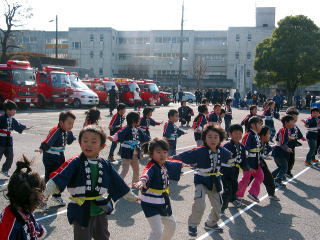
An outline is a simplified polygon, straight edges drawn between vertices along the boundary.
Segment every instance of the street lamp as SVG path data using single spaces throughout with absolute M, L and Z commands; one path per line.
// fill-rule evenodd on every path
M 56 14 L 56 19 L 54 20 L 50 20 L 49 22 L 53 22 L 55 21 L 56 23 L 56 35 L 55 33 L 56 37 L 55 50 L 55 57 L 57 60 L 58 56 L 58 17 Z

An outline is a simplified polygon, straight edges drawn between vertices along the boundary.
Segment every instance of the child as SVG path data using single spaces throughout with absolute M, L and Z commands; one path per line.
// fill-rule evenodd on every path
M 224 123 L 225 121 L 225 130 L 228 134 L 229 131 L 228 130 L 231 124 L 232 118 L 232 109 L 231 107 L 232 103 L 232 99 L 228 98 L 226 101 L 225 112 Z
M 293 177 L 292 171 L 295 161 L 295 148 L 302 145 L 298 140 L 306 141 L 306 140 L 300 130 L 296 124 L 295 124 L 293 128 L 290 129 L 290 133 L 293 138 L 294 136 L 294 139 L 293 140 L 289 140 L 288 145 L 288 147 L 292 149 L 292 153 L 289 153 L 288 164 L 288 170 L 286 174 L 288 176 L 291 178 Z M 290 115 L 294 117 L 294 122 L 296 123 L 298 118 L 299 112 L 294 108 L 288 108 L 286 112 L 286 114 Z
M 203 98 L 201 102 L 202 105 L 206 105 L 208 107 L 210 105 L 210 101 L 206 98 Z
M 274 177 L 276 187 L 277 186 L 286 186 L 281 182 L 286 179 L 285 178 L 285 174 L 287 173 L 288 169 L 288 163 L 289 153 L 291 153 L 294 151 L 288 146 L 288 142 L 295 139 L 295 137 L 291 136 L 291 131 L 290 129 L 294 127 L 295 122 L 293 117 L 289 115 L 285 115 L 281 120 L 283 127 L 278 132 L 276 138 L 277 144 L 274 148 L 272 154 L 274 158 L 277 168 L 272 172 L 272 176 Z
M 263 181 L 264 177 L 263 172 L 260 165 L 260 159 L 261 143 L 260 139 L 259 134 L 262 128 L 263 123 L 261 118 L 255 116 L 250 118 L 248 122 L 250 129 L 244 136 L 242 142 L 248 152 L 247 161 L 249 166 L 249 170 L 243 172 L 243 178 L 239 181 L 238 186 L 238 190 L 236 194 L 239 201 L 241 202 L 250 181 L 251 176 L 253 176 L 254 180 L 249 190 L 248 197 L 252 200 L 259 203 L 261 201 L 257 198 L 260 192 L 260 186 Z
M 221 126 L 222 120 L 220 116 L 221 110 L 221 105 L 219 104 L 215 104 L 214 107 L 213 113 L 209 114 L 208 121 L 210 125 L 213 125 L 219 127 Z
M 269 101 L 267 104 L 263 114 L 265 118 L 265 125 L 269 127 L 270 129 L 270 142 L 274 143 L 273 142 L 273 139 L 276 133 L 275 127 L 274 126 L 274 122 L 273 118 L 279 119 L 280 117 L 279 113 L 274 111 L 275 106 L 275 102 L 273 101 Z
M 150 137 L 149 126 L 154 126 L 159 125 L 163 122 L 157 122 L 153 119 L 152 118 L 152 114 L 154 110 L 153 108 L 147 107 L 143 109 L 143 116 L 140 120 L 140 124 L 139 128 L 143 131 Z
M 100 111 L 95 107 L 92 108 L 85 112 L 86 117 L 85 120 L 83 127 L 90 125 L 94 125 L 92 124 L 98 125 L 99 120 L 101 119 L 100 115 Z
M 263 184 L 264 184 L 268 194 L 270 200 L 279 201 L 281 200 L 276 196 L 275 195 L 275 186 L 274 179 L 267 165 L 265 160 L 267 159 L 269 154 L 272 150 L 272 148 L 269 144 L 270 133 L 270 129 L 266 126 L 263 126 L 260 132 L 260 137 L 262 146 L 260 158 L 261 163 L 260 165 L 263 171 L 264 177 Z M 253 180 L 253 177 L 251 177 L 251 180 Z
M 242 138 L 243 130 L 242 126 L 238 124 L 234 124 L 229 127 L 229 135 L 232 139 L 223 146 L 232 153 L 232 157 L 227 163 L 223 163 L 221 171 L 223 175 L 222 176 L 223 190 L 224 190 L 222 195 L 223 203 L 221 211 L 221 215 L 224 215 L 224 211 L 228 208 L 228 203 L 231 202 L 238 208 L 241 207 L 241 202 L 237 201 L 236 194 L 238 187 L 238 182 L 239 169 L 248 170 L 246 159 L 246 151 L 245 146 L 240 143 Z
M 206 117 L 208 113 L 208 109 L 206 105 L 201 105 L 199 106 L 198 107 L 198 111 L 199 113 L 194 120 L 193 123 L 192 127 L 194 131 L 194 136 L 197 146 L 199 146 L 203 145 L 202 137 L 202 133 L 206 124 L 207 124 L 207 119 Z
M 163 137 L 168 141 L 169 145 L 169 151 L 168 155 L 171 156 L 175 155 L 176 153 L 177 138 L 181 137 L 180 136 L 185 134 L 185 132 L 178 128 L 175 124 L 178 120 L 179 116 L 177 111 L 173 109 L 170 109 L 168 113 L 168 122 L 166 122 L 164 126 Z
M 189 124 L 191 120 L 191 116 L 195 115 L 194 114 L 193 110 L 188 106 L 186 105 L 186 101 L 185 100 L 181 101 L 181 107 L 178 108 L 179 117 L 179 121 L 181 124 L 180 128 L 186 124 L 188 128 L 189 126 L 190 128 Z
M 39 148 L 38 152 L 43 153 L 43 162 L 45 169 L 45 181 L 47 182 L 51 173 L 55 171 L 65 162 L 65 158 L 64 153 L 66 144 L 70 145 L 75 139 L 71 131 L 73 127 L 74 122 L 76 118 L 72 112 L 68 111 L 62 111 L 59 116 L 59 121 L 58 125 L 51 129 L 47 137 L 41 144 Z M 61 198 L 61 194 L 54 194 L 52 200 L 59 206 L 64 206 L 66 205 L 65 201 Z
M 249 131 L 250 128 L 248 124 L 249 119 L 254 116 L 257 116 L 257 110 L 258 110 L 256 105 L 251 105 L 249 109 L 250 113 L 242 120 L 241 125 L 243 126 L 244 124 L 245 128 L 245 132 Z
M 109 137 L 108 139 L 112 141 L 117 141 L 121 143 L 120 147 L 121 149 L 122 166 L 122 170 L 120 174 L 123 180 L 129 171 L 129 166 L 131 166 L 133 171 L 132 182 L 133 183 L 139 182 L 139 161 L 141 153 L 141 143 L 150 141 L 150 137 L 146 134 L 140 129 L 138 128 L 140 120 L 140 115 L 136 112 L 130 112 L 126 117 L 127 125 L 116 133 L 115 135 Z
M 16 169 L 9 181 L 8 188 L 7 197 L 10 202 L 10 205 L 6 207 L 0 215 L 0 239 L 19 239 L 23 240 L 34 239 L 39 239 L 45 235 L 45 230 L 43 226 L 36 221 L 33 215 L 34 210 L 39 206 L 42 201 L 45 184 L 44 180 L 40 177 L 38 173 L 32 172 L 29 161 L 23 156 L 23 161 L 18 161 Z
M 306 166 L 310 166 L 313 163 L 317 162 L 317 160 L 315 160 L 315 156 L 317 149 L 316 150 L 317 144 L 318 133 L 319 125 L 319 109 L 317 108 L 312 108 L 311 111 L 311 118 L 309 118 L 306 120 L 302 120 L 307 128 L 307 132 L 306 136 L 308 143 L 309 147 L 309 151 L 307 154 L 305 164 Z
M 110 135 L 112 136 L 122 128 L 125 118 L 124 116 L 126 111 L 126 107 L 125 104 L 120 103 L 117 107 L 117 113 L 114 115 L 113 116 L 109 124 Z M 115 162 L 114 156 L 114 152 L 117 146 L 117 142 L 113 141 L 111 145 L 108 157 L 108 160 L 111 162 Z
M 2 106 L 4 110 L 5 114 L 0 116 L 0 161 L 2 158 L 3 154 L 5 155 L 6 159 L 2 167 L 1 173 L 6 177 L 10 177 L 9 173 L 8 173 L 10 169 L 13 162 L 14 153 L 13 152 L 13 141 L 12 136 L 11 134 L 13 130 L 21 134 L 23 131 L 31 128 L 33 127 L 27 127 L 24 125 L 20 123 L 13 117 L 16 113 L 17 107 L 16 103 L 10 100 L 5 100 Z
M 132 192 L 109 162 L 99 156 L 100 151 L 105 147 L 106 135 L 99 126 L 89 125 L 81 130 L 79 134 L 79 142 L 82 152 L 80 155 L 68 160 L 67 162 L 51 175 L 51 179 L 47 182 L 46 189 L 44 194 L 46 198 L 53 194 L 61 193 L 67 187 L 71 196 L 67 214 L 69 223 L 73 225 L 74 231 L 74 239 L 83 239 L 88 240 L 93 239 L 109 239 L 110 235 L 108 228 L 108 224 L 107 215 L 112 211 L 111 199 L 116 202 L 119 198 L 124 197 L 128 200 L 133 201 L 137 201 L 137 197 Z
M 151 232 L 148 239 L 162 239 L 171 240 L 174 234 L 176 226 L 175 218 L 172 216 L 172 212 L 169 195 L 169 179 L 179 180 L 182 164 L 180 161 L 172 160 L 167 160 L 169 147 L 168 143 L 164 140 L 155 138 L 150 142 L 149 147 L 146 143 L 147 151 L 150 155 L 151 161 L 146 166 L 139 181 L 136 186 L 142 189 L 141 202 L 141 206 L 151 228 Z M 163 224 L 163 230 L 161 229 Z
M 188 220 L 188 227 L 189 235 L 193 237 L 197 235 L 197 226 L 199 225 L 205 209 L 205 195 L 209 197 L 212 209 L 207 221 L 205 223 L 205 229 L 212 230 L 212 229 L 220 233 L 224 231 L 217 224 L 220 218 L 220 212 L 222 203 L 220 194 L 219 193 L 222 189 L 221 183 L 220 170 L 222 163 L 226 164 L 231 158 L 231 153 L 223 147 L 219 146 L 224 139 L 224 130 L 211 126 L 207 126 L 202 135 L 202 139 L 205 145 L 192 150 L 187 151 L 173 157 L 173 159 L 181 160 L 185 163 L 190 164 L 196 164 L 197 170 L 196 168 L 194 175 L 195 193 L 194 202 L 192 208 L 192 212 Z

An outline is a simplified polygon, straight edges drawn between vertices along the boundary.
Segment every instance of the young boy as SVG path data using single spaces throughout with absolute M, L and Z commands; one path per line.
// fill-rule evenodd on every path
M 228 98 L 226 101 L 225 112 L 224 123 L 225 121 L 225 130 L 227 133 L 230 131 L 228 130 L 231 124 L 232 118 L 232 109 L 231 107 L 232 103 L 232 99 Z
M 242 126 L 238 124 L 234 124 L 229 127 L 229 135 L 232 139 L 223 146 L 232 153 L 232 157 L 227 163 L 223 163 L 221 171 L 223 175 L 222 176 L 223 189 L 224 189 L 222 196 L 223 202 L 221 210 L 221 215 L 224 215 L 224 212 L 228 207 L 229 202 L 232 202 L 237 208 L 241 206 L 241 202 L 237 201 L 236 194 L 238 187 L 238 177 L 240 168 L 244 170 L 244 171 L 248 170 L 246 155 L 246 150 L 244 145 L 240 142 L 242 138 L 243 130 Z
M 137 197 L 131 192 L 129 188 L 109 162 L 99 156 L 100 151 L 105 147 L 106 135 L 99 126 L 90 125 L 81 130 L 79 136 L 79 141 L 82 152 L 80 155 L 69 160 L 55 172 L 50 176 L 51 178 L 47 183 L 44 195 L 47 199 L 50 195 L 60 193 L 67 187 L 71 196 L 67 214 L 69 223 L 73 225 L 74 231 L 74 239 L 88 240 L 93 239 L 109 239 L 110 235 L 108 228 L 108 223 L 107 216 L 112 210 L 111 199 L 116 202 L 119 198 L 123 197 L 130 201 L 137 201 Z
M 203 145 L 202 137 L 202 133 L 206 124 L 207 124 L 207 119 L 206 117 L 208 113 L 208 109 L 206 105 L 201 105 L 199 106 L 198 107 L 198 111 L 199 113 L 194 120 L 193 123 L 192 127 L 194 131 L 194 136 L 197 146 L 199 146 Z
M 132 182 L 133 183 L 139 182 L 139 160 L 141 156 L 141 143 L 150 141 L 150 137 L 144 132 L 139 128 L 138 128 L 140 120 L 140 115 L 136 112 L 130 112 L 126 117 L 127 125 L 119 131 L 114 135 L 107 138 L 112 141 L 117 141 L 121 143 L 120 148 L 121 146 L 122 170 L 120 175 L 124 180 L 129 170 L 129 166 L 131 166 L 133 171 Z
M 260 165 L 260 159 L 261 143 L 260 139 L 259 134 L 262 128 L 263 123 L 261 117 L 254 116 L 249 119 L 248 124 L 250 126 L 250 130 L 244 135 L 242 142 L 248 152 L 247 161 L 249 166 L 249 170 L 243 172 L 243 178 L 239 181 L 238 186 L 238 190 L 236 194 L 239 201 L 241 202 L 245 192 L 250 182 L 251 175 L 254 179 L 254 180 L 250 187 L 248 197 L 252 200 L 256 202 L 260 202 L 258 196 L 260 192 L 260 186 L 263 181 L 264 177 L 263 172 Z
M 214 107 L 213 113 L 209 114 L 208 121 L 210 125 L 212 125 L 220 127 L 222 122 L 222 120 L 220 116 L 221 110 L 221 105 L 219 104 L 215 104 Z
M 157 122 L 152 118 L 152 114 L 154 110 L 153 108 L 147 107 L 143 109 L 143 116 L 140 120 L 140 124 L 139 128 L 143 131 L 150 137 L 149 127 L 152 126 L 160 125 L 163 122 Z
M 277 166 L 277 170 L 276 168 L 272 173 L 272 175 L 274 179 L 276 187 L 285 187 L 285 185 L 281 182 L 285 180 L 285 174 L 287 173 L 288 169 L 288 163 L 289 153 L 292 153 L 293 151 L 288 145 L 289 141 L 295 139 L 295 137 L 291 135 L 291 131 L 290 129 L 294 127 L 295 123 L 294 117 L 293 117 L 289 115 L 285 115 L 285 116 L 281 118 L 281 123 L 282 121 L 283 127 L 278 132 L 276 138 L 277 143 L 273 150 L 272 155 L 274 159 Z
M 186 124 L 188 128 L 189 126 L 190 128 L 189 124 L 191 120 L 191 116 L 195 115 L 194 114 L 193 110 L 188 106 L 186 105 L 186 101 L 185 100 L 181 101 L 181 107 L 178 108 L 179 117 L 179 121 L 181 124 L 180 128 Z
M 5 114 L 0 116 L 0 161 L 2 158 L 3 154 L 5 155 L 6 159 L 2 167 L 1 173 L 6 177 L 10 177 L 9 173 L 8 173 L 10 169 L 13 162 L 14 153 L 13 152 L 13 140 L 11 134 L 13 130 L 21 134 L 24 130 L 27 130 L 31 128 L 30 126 L 29 128 L 24 125 L 20 123 L 13 117 L 16 113 L 17 107 L 16 103 L 10 100 L 5 100 L 3 104 L 3 107 Z
M 179 115 L 177 111 L 173 109 L 170 109 L 168 113 L 168 122 L 166 122 L 164 126 L 163 137 L 168 141 L 169 145 L 169 151 L 168 156 L 172 156 L 176 154 L 176 150 L 177 140 L 180 136 L 185 134 L 185 132 L 178 128 L 175 124 L 178 120 L 179 119 Z
M 47 182 L 51 173 L 57 170 L 65 161 L 64 151 L 65 151 L 66 144 L 70 145 L 75 139 L 72 132 L 73 125 L 76 117 L 72 112 L 68 111 L 62 111 L 59 116 L 59 121 L 58 125 L 51 129 L 47 137 L 41 144 L 39 148 L 38 152 L 43 153 L 43 162 L 45 169 L 45 181 Z M 59 192 L 58 194 L 54 194 L 52 200 L 59 206 L 64 206 L 66 205 L 65 201 L 61 198 L 61 194 Z
M 248 124 L 249 119 L 254 116 L 257 116 L 257 110 L 258 110 L 256 105 L 251 105 L 249 109 L 250 113 L 242 120 L 241 125 L 243 126 L 244 124 L 245 128 L 245 132 L 249 131 L 250 128 Z
M 210 101 L 206 98 L 203 98 L 201 102 L 202 105 L 206 105 L 208 107 L 210 105 Z
M 112 136 L 122 128 L 125 118 L 124 116 L 126 111 L 126 107 L 125 104 L 120 103 L 117 107 L 117 113 L 114 115 L 113 116 L 109 124 L 110 135 Z M 117 146 L 117 142 L 112 142 L 109 153 L 108 160 L 111 162 L 115 162 L 114 156 L 114 152 Z
M 280 114 L 274 110 L 275 106 L 275 102 L 273 101 L 269 101 L 267 104 L 263 114 L 265 118 L 265 125 L 269 127 L 270 129 L 271 134 L 270 135 L 270 142 L 274 143 L 273 142 L 273 139 L 276 133 L 275 127 L 274 124 L 274 118 L 278 119 L 280 118 Z
M 307 132 L 306 136 L 308 143 L 309 147 L 309 151 L 307 154 L 305 164 L 306 166 L 310 166 L 313 163 L 317 162 L 317 160 L 315 160 L 315 156 L 317 149 L 316 150 L 317 144 L 318 133 L 319 125 L 319 109 L 317 108 L 312 108 L 311 111 L 311 118 L 305 119 L 307 120 L 302 120 L 307 128 Z

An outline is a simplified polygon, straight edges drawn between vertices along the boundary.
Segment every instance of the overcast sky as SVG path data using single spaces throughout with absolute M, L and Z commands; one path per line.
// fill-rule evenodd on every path
M 165 30 L 180 29 L 181 9 L 182 0 L 91 0 L 87 1 L 77 0 L 23 0 L 28 2 L 33 9 L 33 16 L 23 28 L 33 30 L 42 30 L 55 31 L 55 23 L 49 23 L 49 20 L 54 19 L 56 14 L 59 16 L 59 30 L 68 30 L 69 27 L 111 27 L 117 30 Z M 261 6 L 276 7 L 276 22 L 285 16 L 302 14 L 309 17 L 320 27 L 320 0 L 209 0 L 185 0 L 185 29 L 196 30 L 225 30 L 230 26 L 255 26 L 255 6 Z M 3 7 L 0 8 L 1 15 L 3 15 Z M 3 17 L 0 23 L 3 28 Z M 11 1 L 21 1 L 19 0 L 8 0 Z

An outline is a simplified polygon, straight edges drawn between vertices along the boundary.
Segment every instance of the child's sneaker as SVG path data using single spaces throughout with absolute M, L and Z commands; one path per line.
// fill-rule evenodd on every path
M 219 233 L 223 233 L 223 229 L 222 228 L 218 226 L 218 224 L 213 225 L 212 227 L 210 226 L 206 223 L 205 222 L 205 227 L 203 227 L 207 230 L 214 230 L 214 231 Z
M 60 197 L 52 197 L 53 202 L 58 206 L 66 206 L 66 202 Z
M 247 197 L 254 201 L 258 203 L 261 201 L 255 196 L 249 193 L 247 196 L 249 196 Z
M 197 226 L 188 226 L 188 232 L 189 236 L 196 237 L 197 235 Z
M 8 172 L 9 171 L 1 171 L 1 174 L 9 178 L 10 176 Z
M 277 196 L 273 195 L 269 195 L 269 199 L 272 200 L 276 201 L 280 201 L 280 200 Z
M 275 182 L 275 187 L 278 188 L 286 188 L 286 185 L 281 182 Z
M 38 209 L 42 209 L 43 211 L 47 211 L 49 208 L 47 202 L 42 201 L 39 205 L 38 208 Z
M 225 209 L 221 209 L 220 216 L 220 217 L 225 216 Z
M 286 176 L 290 177 L 288 178 L 293 178 L 293 174 L 290 172 L 286 173 Z
M 236 200 L 232 202 L 233 204 L 236 208 L 240 208 L 242 205 L 242 199 L 240 200 Z
M 305 161 L 305 165 L 308 166 L 312 165 L 312 163 L 311 162 Z

